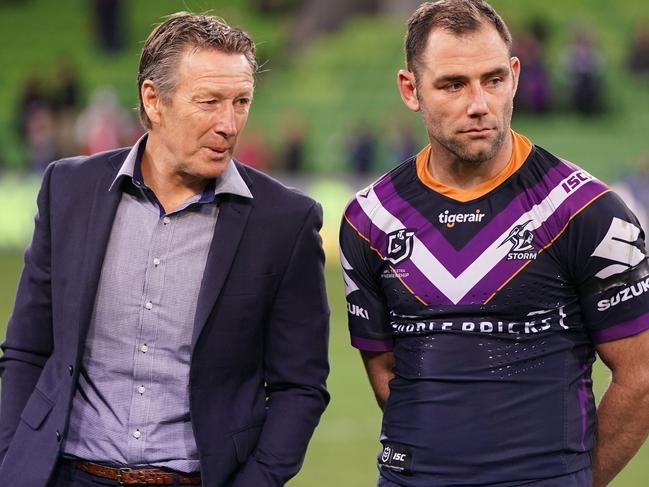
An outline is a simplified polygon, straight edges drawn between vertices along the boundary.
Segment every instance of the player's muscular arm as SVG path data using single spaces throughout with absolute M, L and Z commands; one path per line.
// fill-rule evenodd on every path
M 612 380 L 598 408 L 597 433 L 597 444 L 594 455 L 593 478 L 593 487 L 605 487 L 635 454 L 645 441 L 649 430 L 649 330 L 634 336 L 601 344 L 596 347 L 599 355 L 612 372 Z
M 394 376 L 393 369 L 395 360 L 393 352 L 373 352 L 361 350 L 361 354 L 368 376 L 371 385 L 375 395 L 379 407 L 384 410 L 386 404 L 389 396 L 389 382 Z

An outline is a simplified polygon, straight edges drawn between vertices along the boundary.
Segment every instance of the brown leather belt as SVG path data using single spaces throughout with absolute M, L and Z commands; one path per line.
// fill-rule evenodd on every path
M 201 480 L 200 473 L 189 474 L 169 472 L 171 471 L 155 468 L 119 468 L 111 467 L 87 461 L 72 461 L 76 468 L 80 470 L 95 476 L 116 481 L 120 485 L 173 485 L 177 481 L 182 485 L 201 485 Z

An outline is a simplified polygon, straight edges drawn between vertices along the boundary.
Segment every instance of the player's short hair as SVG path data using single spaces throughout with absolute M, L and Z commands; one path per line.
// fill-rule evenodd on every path
M 509 50 L 511 50 L 512 38 L 507 26 L 498 13 L 486 2 L 482 0 L 442 0 L 434 2 L 426 2 L 420 5 L 408 21 L 404 44 L 407 70 L 416 72 L 420 58 L 432 30 L 437 28 L 446 30 L 456 35 L 461 35 L 478 31 L 485 22 L 494 26 Z
M 142 84 L 147 79 L 153 81 L 158 91 L 158 96 L 167 101 L 176 87 L 176 69 L 180 58 L 187 48 L 204 49 L 215 49 L 228 54 L 243 54 L 250 64 L 253 74 L 257 71 L 256 51 L 255 44 L 247 33 L 229 25 L 222 19 L 216 16 L 190 13 L 183 11 L 170 15 L 150 33 L 141 51 L 137 79 L 139 99 L 139 117 L 145 128 L 150 129 L 151 123 L 144 109 L 141 93 Z

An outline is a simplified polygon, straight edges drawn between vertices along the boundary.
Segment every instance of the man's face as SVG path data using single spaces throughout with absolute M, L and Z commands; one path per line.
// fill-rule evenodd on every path
M 158 93 L 154 111 L 149 115 L 152 121 L 151 135 L 160 141 L 160 156 L 173 174 L 184 178 L 211 179 L 220 175 L 233 155 L 238 137 L 246 122 L 254 90 L 254 81 L 251 66 L 244 55 L 224 53 L 215 49 L 197 49 L 189 48 L 181 56 L 175 73 L 176 87 L 168 99 L 160 99 Z
M 489 25 L 484 25 L 477 31 L 469 34 L 458 36 L 441 29 L 434 29 L 430 34 L 425 48 L 420 57 L 416 74 L 405 71 L 399 72 L 399 85 L 404 102 L 412 111 L 421 111 L 431 144 L 436 154 L 444 154 L 453 160 L 475 163 L 491 161 L 497 154 L 509 132 L 515 91 L 520 67 L 518 59 L 510 58 L 507 46 L 495 29 Z

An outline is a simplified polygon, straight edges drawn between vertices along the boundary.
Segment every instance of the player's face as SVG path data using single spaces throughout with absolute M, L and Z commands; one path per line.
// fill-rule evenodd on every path
M 215 49 L 187 49 L 180 59 L 176 71 L 176 87 L 168 100 L 156 99 L 151 112 L 147 111 L 152 121 L 152 133 L 161 144 L 163 156 L 173 174 L 198 179 L 210 179 L 220 175 L 233 155 L 238 137 L 246 122 L 254 90 L 254 82 L 251 66 L 244 55 L 224 53 Z
M 434 153 L 446 155 L 450 159 L 466 162 L 481 163 L 493 160 L 498 154 L 509 132 L 515 92 L 520 68 L 518 58 L 510 58 L 508 48 L 494 27 L 484 24 L 478 31 L 466 35 L 458 36 L 441 29 L 435 29 L 430 34 L 416 73 L 400 70 L 398 82 L 403 100 L 412 111 L 421 111 Z

